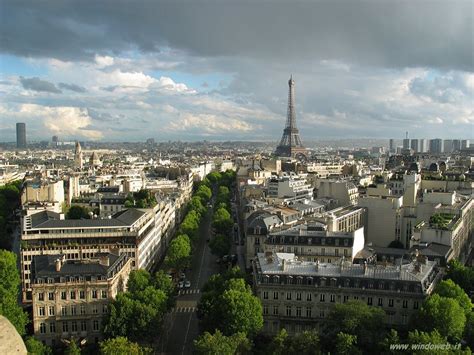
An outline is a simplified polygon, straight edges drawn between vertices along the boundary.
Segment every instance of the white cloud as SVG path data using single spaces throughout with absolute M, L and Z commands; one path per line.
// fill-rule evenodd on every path
M 193 131 L 199 134 L 199 132 L 204 132 L 208 134 L 219 134 L 229 132 L 247 132 L 251 131 L 255 128 L 247 122 L 240 120 L 225 118 L 210 114 L 197 114 L 185 113 L 176 120 L 174 120 L 168 125 L 167 129 L 171 131 Z

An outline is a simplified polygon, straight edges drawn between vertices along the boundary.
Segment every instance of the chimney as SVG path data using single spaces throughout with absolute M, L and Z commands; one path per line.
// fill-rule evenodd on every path
M 285 271 L 287 270 L 286 260 L 284 259 L 282 259 L 282 270 Z
M 368 271 L 367 261 L 364 261 L 363 267 L 364 275 L 367 275 Z
M 55 268 L 56 272 L 60 272 L 62 266 L 62 262 L 61 258 L 59 258 L 55 260 Z

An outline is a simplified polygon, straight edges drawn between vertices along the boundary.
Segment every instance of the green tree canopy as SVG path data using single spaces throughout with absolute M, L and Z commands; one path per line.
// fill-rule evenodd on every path
M 230 336 L 224 336 L 218 329 L 213 334 L 206 332 L 193 342 L 197 354 L 208 355 L 231 355 L 243 353 L 250 350 L 250 342 L 243 333 L 237 333 Z
M 187 213 L 180 226 L 179 230 L 181 234 L 185 234 L 186 235 L 190 238 L 194 240 L 196 239 L 199 226 L 200 218 L 196 211 L 192 210 Z
M 129 292 L 134 293 L 139 292 L 144 290 L 150 285 L 151 277 L 148 271 L 147 271 L 143 269 L 139 269 L 137 270 L 132 270 L 130 273 L 129 278 L 127 284 L 127 288 Z
M 90 217 L 89 212 L 91 211 L 86 207 L 85 207 L 78 205 L 72 205 L 67 212 L 66 217 L 68 219 L 89 219 Z
M 52 349 L 49 347 L 43 344 L 42 342 L 31 336 L 30 336 L 26 338 L 25 343 L 26 349 L 27 347 L 28 354 L 37 355 L 52 355 Z
M 212 254 L 221 257 L 229 253 L 231 246 L 231 241 L 229 236 L 218 234 L 210 240 L 209 245 Z
M 335 354 L 340 355 L 347 355 L 360 354 L 361 352 L 357 347 L 357 336 L 341 332 L 336 335 L 335 346 Z
M 453 341 L 458 341 L 461 339 L 466 321 L 466 318 L 464 310 L 455 299 L 442 297 L 438 294 L 434 294 L 425 300 L 419 312 L 415 315 L 414 320 L 415 328 L 424 331 L 428 332 L 436 330 L 443 336 Z
M 326 321 L 325 330 L 322 334 L 324 335 L 324 341 L 327 348 L 335 348 L 335 341 L 339 332 L 356 336 L 359 347 L 363 350 L 373 350 L 381 342 L 384 337 L 384 326 L 385 312 L 379 308 L 369 306 L 359 301 L 350 301 L 343 304 L 336 304 L 330 313 Z
M 228 234 L 230 231 L 234 223 L 233 219 L 231 217 L 230 213 L 224 208 L 220 208 L 215 211 L 213 218 L 213 225 L 219 233 L 224 234 Z
M 222 177 L 220 173 L 218 172 L 211 172 L 205 177 L 213 184 L 219 183 Z
M 19 305 L 17 301 L 20 288 L 20 279 L 19 272 L 16 265 L 16 254 L 5 250 L 0 250 L 0 314 L 6 317 L 16 329 L 21 336 L 25 333 L 25 327 L 28 322 L 28 318 L 27 315 Z
M 72 339 L 66 348 L 64 352 L 64 355 L 80 355 L 81 353 L 81 351 L 79 347 L 74 339 Z
M 459 304 L 465 311 L 466 315 L 472 312 L 473 305 L 469 297 L 460 286 L 456 284 L 450 279 L 444 280 L 439 283 L 435 290 L 436 293 L 443 297 L 451 298 L 456 300 Z
M 203 184 L 201 184 L 194 195 L 202 200 L 203 203 L 207 203 L 210 199 L 212 195 L 212 193 L 211 189 L 207 186 Z
M 188 265 L 191 253 L 191 246 L 189 238 L 187 235 L 181 234 L 172 240 L 169 246 L 167 254 L 165 258 L 165 263 L 170 267 L 178 270 L 182 269 Z
M 409 331 L 408 338 L 408 343 L 411 344 L 445 344 L 448 342 L 446 338 L 440 334 L 436 329 L 431 332 L 425 332 L 417 330 Z M 425 349 L 417 349 L 419 350 L 412 349 L 411 352 L 412 354 L 423 355 L 429 355 L 433 354 L 433 350 L 429 349 L 423 350 Z M 437 355 L 449 354 L 453 353 L 449 350 L 445 351 L 441 349 L 437 349 L 436 352 Z
M 447 270 L 448 270 L 447 274 L 447 278 L 451 279 L 458 285 L 468 294 L 474 291 L 474 268 L 465 266 L 455 259 L 454 259 L 449 262 Z
M 474 349 L 474 311 L 471 311 L 470 313 L 466 315 L 466 321 L 464 333 L 464 339 L 471 350 Z
M 206 207 L 203 206 L 202 199 L 198 196 L 193 196 L 190 202 L 190 209 L 196 211 L 199 216 L 201 216 L 205 214 L 207 210 Z
M 118 337 L 109 339 L 100 342 L 100 355 L 143 355 L 152 354 L 151 349 L 141 347 L 136 343 L 130 341 L 125 337 Z

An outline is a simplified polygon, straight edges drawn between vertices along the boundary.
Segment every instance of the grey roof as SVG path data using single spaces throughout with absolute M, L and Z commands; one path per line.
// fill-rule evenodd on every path
M 277 231 L 270 233 L 270 236 L 297 236 L 318 237 L 326 237 L 330 238 L 333 237 L 354 238 L 354 232 L 334 232 L 322 230 L 315 230 L 314 228 L 318 226 L 315 222 L 314 224 L 309 226 L 302 224 L 304 225 L 299 225 L 286 229 L 279 231 Z M 321 222 L 320 225 L 325 226 Z
M 272 225 L 277 224 L 281 224 L 282 222 L 280 218 L 276 215 L 274 215 L 264 210 L 260 210 L 251 214 L 248 218 L 248 227 L 250 228 L 254 228 L 258 226 L 262 228 L 267 228 L 267 229 Z
M 82 219 L 78 220 L 68 219 L 63 220 L 57 219 L 60 215 L 44 211 L 40 212 L 30 216 L 32 228 L 50 229 L 57 228 L 77 228 L 112 227 L 129 227 L 145 214 L 146 210 L 130 208 L 119 212 L 114 215 L 109 219 Z

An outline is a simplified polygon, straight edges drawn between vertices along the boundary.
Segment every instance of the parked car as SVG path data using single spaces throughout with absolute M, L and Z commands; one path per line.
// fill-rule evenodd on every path
M 191 286 L 191 282 L 188 280 L 187 279 L 184 283 L 184 287 L 186 288 L 190 288 Z
M 226 263 L 230 261 L 230 256 L 228 255 L 224 255 L 222 258 L 222 262 Z
M 185 273 L 181 272 L 180 275 L 179 274 L 181 280 L 184 280 L 186 277 Z
M 179 289 L 183 289 L 185 284 L 184 281 L 179 281 L 178 286 Z

